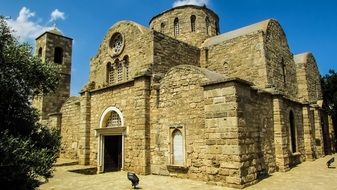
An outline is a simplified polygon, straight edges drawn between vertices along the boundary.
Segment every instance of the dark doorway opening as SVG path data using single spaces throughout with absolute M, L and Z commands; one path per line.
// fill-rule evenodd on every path
M 116 136 L 105 136 L 104 143 L 104 172 L 114 171 L 118 171 L 121 170 L 122 164 L 122 136 L 120 135 Z
M 290 129 L 291 145 L 292 151 L 294 154 L 297 150 L 297 146 L 296 148 L 297 141 L 296 143 L 297 140 L 296 137 L 297 139 L 296 135 L 297 137 L 296 131 L 294 118 L 294 114 L 291 110 L 289 115 L 290 125 Z
M 328 119 L 327 115 L 323 112 L 321 112 L 321 126 L 322 130 L 323 146 L 324 154 L 326 155 L 330 155 L 331 153 L 331 146 L 330 142 L 331 142 L 329 135 L 329 127 L 331 126 L 328 126 Z

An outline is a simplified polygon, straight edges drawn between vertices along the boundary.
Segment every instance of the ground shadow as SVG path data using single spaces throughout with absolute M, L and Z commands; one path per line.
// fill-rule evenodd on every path
M 328 167 L 328 169 L 336 169 L 336 167 L 335 166 L 332 166 Z
M 94 168 L 89 168 L 81 169 L 69 170 L 67 171 L 71 172 L 87 175 L 96 175 L 97 173 L 97 169 L 96 167 Z

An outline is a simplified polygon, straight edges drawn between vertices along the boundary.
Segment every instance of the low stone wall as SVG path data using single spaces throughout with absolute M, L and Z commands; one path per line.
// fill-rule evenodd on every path
M 62 138 L 61 141 L 61 153 L 60 157 L 63 158 L 74 159 L 78 159 L 78 152 L 77 154 L 80 136 L 79 129 L 80 118 L 79 120 L 80 114 L 80 98 L 78 97 L 70 97 L 66 102 L 61 109 L 61 114 L 62 119 L 61 126 L 61 134 Z

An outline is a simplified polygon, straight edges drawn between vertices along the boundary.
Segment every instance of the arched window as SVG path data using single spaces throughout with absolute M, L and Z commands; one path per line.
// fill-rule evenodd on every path
M 114 69 L 111 63 L 109 62 L 107 65 L 107 70 L 106 68 L 107 72 L 107 83 L 111 85 L 112 84 L 114 83 Z
M 191 19 L 191 32 L 195 32 L 195 26 L 196 16 L 194 15 L 192 15 L 190 19 Z
M 125 55 L 123 59 L 124 63 L 124 68 L 125 74 L 124 72 L 125 78 L 127 81 L 129 78 L 129 59 L 128 55 Z
M 54 52 L 54 63 L 62 64 L 63 62 L 63 49 L 60 47 L 55 47 Z
M 209 32 L 210 28 L 210 22 L 209 17 L 207 17 L 205 18 L 206 30 L 206 34 L 209 35 L 210 31 Z
M 179 19 L 177 18 L 175 18 L 174 23 L 174 36 L 177 36 L 179 33 Z
M 119 61 L 117 64 L 117 76 L 118 82 L 122 81 L 123 79 L 123 67 L 121 63 Z
M 205 62 L 208 63 L 209 55 L 209 51 L 206 47 L 205 52 Z
M 121 127 L 121 119 L 118 113 L 114 111 L 112 111 L 111 110 L 110 115 L 107 121 L 106 127 Z
M 180 130 L 177 129 L 173 131 L 172 136 L 172 146 L 173 158 L 172 160 L 174 165 L 183 165 L 184 163 L 184 155 L 183 142 L 183 138 L 182 134 Z
M 216 28 L 216 33 L 217 35 L 220 34 L 219 24 L 216 20 L 215 24 Z
M 99 123 L 99 128 L 112 127 L 124 127 L 124 117 L 122 111 L 115 107 L 108 107 L 102 114 Z
M 42 55 L 42 47 L 40 47 L 38 51 L 38 57 L 40 57 L 41 59 Z
M 161 23 L 160 28 L 160 32 L 163 33 L 164 33 L 165 28 L 165 24 L 163 23 Z
M 290 132 L 290 136 L 291 150 L 293 153 L 297 151 L 297 145 L 296 147 L 297 143 L 296 140 L 297 134 L 295 124 L 294 115 L 293 111 L 290 111 L 289 116 Z

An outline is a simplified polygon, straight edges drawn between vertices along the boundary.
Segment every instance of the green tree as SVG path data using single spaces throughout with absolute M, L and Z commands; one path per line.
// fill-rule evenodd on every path
M 325 109 L 332 118 L 335 135 L 336 138 L 337 134 L 337 74 L 335 70 L 329 70 L 329 73 L 322 77 L 321 79 L 321 83 L 323 94 L 324 105 L 323 105 Z
M 28 44 L 18 42 L 7 25 L 4 18 L 0 16 L 0 109 L 0 189 L 33 189 L 39 185 L 38 179 L 42 177 L 46 179 L 51 176 L 52 170 L 52 165 L 56 160 L 58 156 L 60 144 L 60 137 L 59 132 L 55 129 L 50 129 L 38 123 L 39 118 L 38 113 L 32 106 L 32 99 L 37 95 L 41 93 L 47 93 L 54 90 L 57 85 L 59 77 L 56 73 L 58 68 L 52 64 L 45 64 L 37 57 L 33 56 L 32 51 L 32 47 Z

